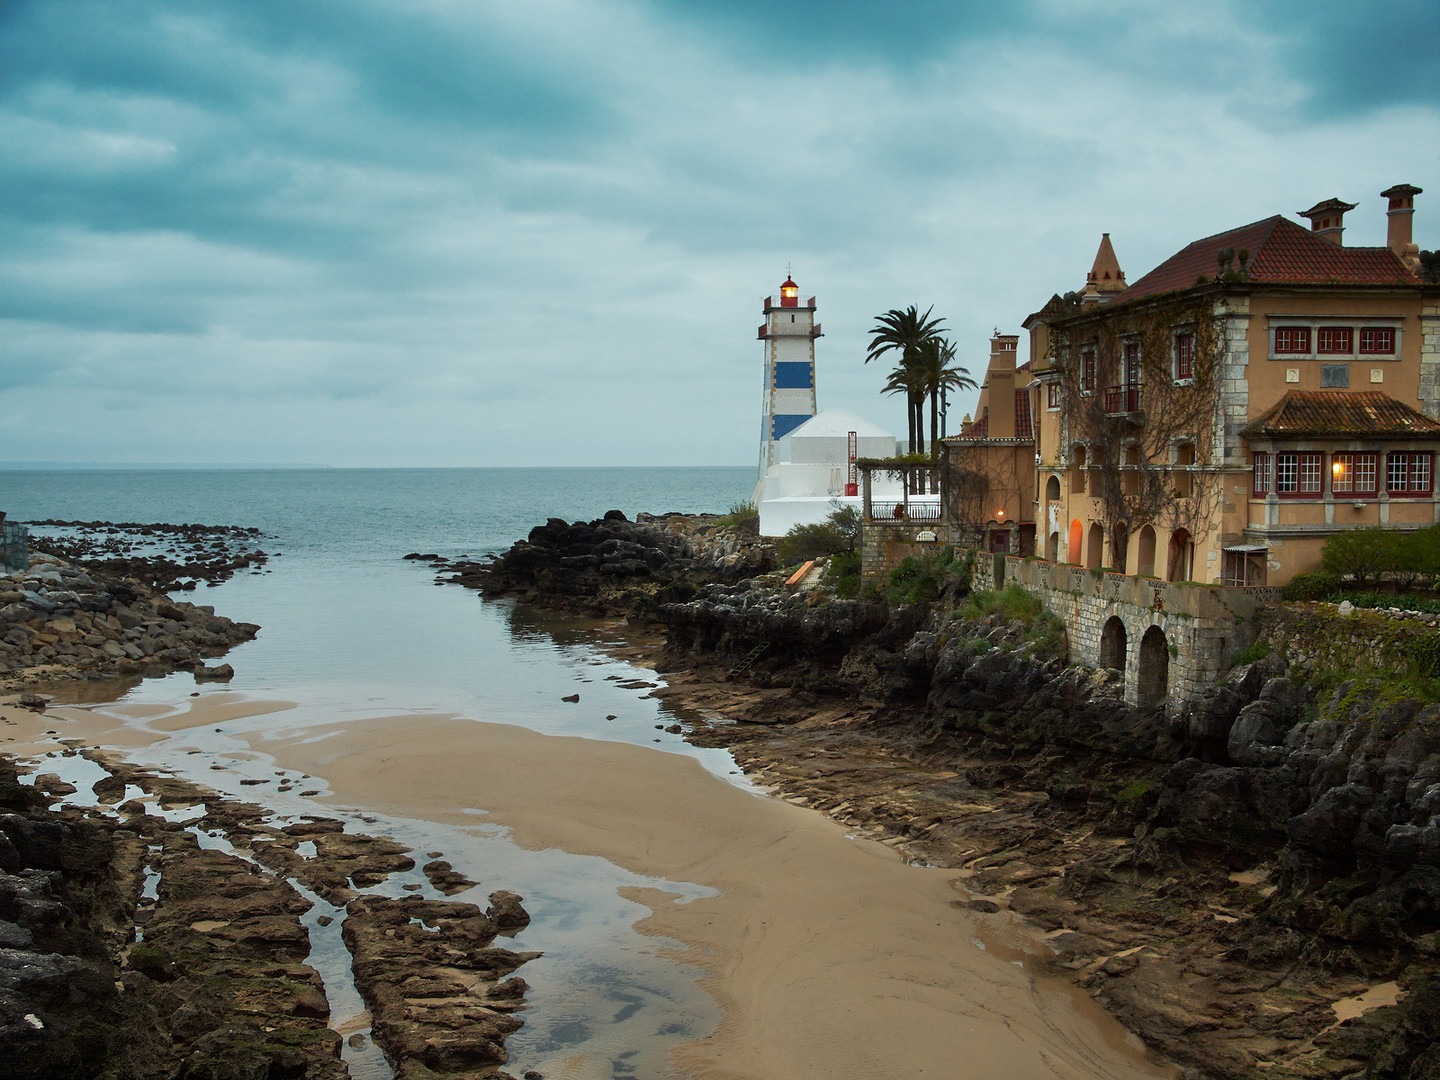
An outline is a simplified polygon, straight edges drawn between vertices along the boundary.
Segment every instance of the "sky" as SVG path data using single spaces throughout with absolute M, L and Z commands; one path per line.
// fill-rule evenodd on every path
M 1080 288 L 1105 231 L 1131 281 L 1196 238 L 1336 196 L 1360 204 L 1347 218 L 1346 244 L 1385 243 L 1384 187 L 1416 183 L 1416 242 L 1440 249 L 1440 6 L 1433 0 L 1173 4 L 1118 0 L 866 3 L 859 0 L 304 0 L 0 0 L 0 462 L 382 466 L 748 465 L 757 458 L 763 365 L 762 303 L 792 271 L 803 297 L 817 296 L 819 406 L 847 408 L 904 435 L 904 402 L 880 394 L 890 364 L 863 361 L 874 317 L 894 307 L 935 308 L 972 375 L 983 374 L 992 332 L 1012 333 L 1054 293 Z M 951 430 L 973 402 L 952 403 Z

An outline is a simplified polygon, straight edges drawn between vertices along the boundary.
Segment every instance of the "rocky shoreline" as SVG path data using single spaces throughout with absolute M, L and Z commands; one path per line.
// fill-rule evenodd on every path
M 110 755 L 86 752 L 108 775 L 93 784 L 94 805 L 54 805 L 76 790 L 53 773 L 22 784 L 13 759 L 0 756 L 0 1074 L 22 1080 L 72 1076 L 150 1078 L 285 1077 L 343 1080 L 342 1035 L 329 1027 L 331 1008 L 323 978 L 310 962 L 312 932 L 303 920 L 324 906 L 314 924 L 325 927 L 341 917 L 356 987 L 368 1008 L 374 1038 L 400 1077 L 505 1078 L 503 1037 L 518 1027 L 526 984 L 511 973 L 536 955 L 494 947 L 497 933 L 529 922 L 517 895 L 493 892 L 488 911 L 469 903 L 413 897 L 395 899 L 362 891 L 416 866 L 406 849 L 385 838 L 345 832 L 344 822 L 315 815 L 279 823 L 264 808 L 134 767 Z
M 1326 687 L 1289 668 L 1279 653 L 1237 669 L 1205 698 L 1179 713 L 1144 712 L 1127 707 L 1111 674 L 1071 667 L 1047 651 L 1035 627 L 997 612 L 977 617 L 954 582 L 934 604 L 898 609 L 832 598 L 822 587 L 789 593 L 777 574 L 691 587 L 661 572 L 598 595 L 587 610 L 627 615 L 644 637 L 636 659 L 665 673 L 667 695 L 714 718 L 686 732 L 693 743 L 728 746 L 751 777 L 928 862 L 960 871 L 979 911 L 1015 910 L 1043 930 L 1055 972 L 1082 985 L 1188 1078 L 1440 1076 L 1440 707 L 1361 679 Z M 552 524 L 462 583 L 544 605 L 570 538 L 583 541 L 602 526 Z M 584 581 L 562 575 L 555 606 L 571 611 Z M 672 519 L 666 535 L 685 537 L 687 523 Z M 625 539 L 643 547 L 648 535 L 635 529 Z M 736 563 L 760 569 L 764 560 L 753 554 Z

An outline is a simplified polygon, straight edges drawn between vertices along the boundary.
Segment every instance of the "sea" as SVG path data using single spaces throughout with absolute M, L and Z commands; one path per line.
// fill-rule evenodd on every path
M 616 740 L 697 758 L 708 770 L 744 787 L 745 782 L 726 751 L 693 747 L 663 728 L 691 716 L 617 683 L 650 675 L 609 655 L 623 635 L 613 623 L 558 617 L 506 602 L 491 603 L 456 585 L 437 585 L 432 566 L 403 557 L 411 552 L 474 559 L 501 552 L 548 518 L 591 520 L 607 513 L 723 512 L 750 499 L 754 467 L 631 468 L 0 470 L 0 507 L 13 523 L 47 520 L 226 525 L 260 528 L 267 565 L 177 597 L 262 626 L 258 636 L 225 655 L 237 673 L 227 690 L 250 698 L 298 702 L 285 724 L 434 712 L 521 725 L 542 733 Z M 661 1075 L 670 1047 L 706 1035 L 719 1020 L 717 1007 L 697 985 L 697 973 L 659 955 L 658 943 L 633 929 L 649 910 L 618 895 L 625 886 L 659 886 L 682 896 L 699 895 L 689 882 L 652 882 L 597 858 L 521 850 L 484 826 L 464 830 L 377 816 L 357 806 L 365 831 L 385 833 L 424 851 L 442 849 L 458 869 L 481 881 L 480 900 L 496 887 L 520 892 L 535 919 L 509 947 L 545 952 L 519 972 L 532 986 L 525 1027 L 508 1040 L 515 1075 L 583 1056 L 614 1077 Z M 133 753 L 140 761 L 254 800 L 257 788 L 239 786 L 248 773 L 271 775 L 220 734 L 208 737 L 207 754 L 194 755 L 194 734 Z M 197 690 L 188 672 L 98 691 L 128 703 L 174 705 Z M 353 999 L 336 939 L 315 949 L 333 1000 Z M 355 1078 L 384 1080 L 390 1071 L 373 1047 L 345 1050 Z M 583 691 L 583 710 L 561 699 Z

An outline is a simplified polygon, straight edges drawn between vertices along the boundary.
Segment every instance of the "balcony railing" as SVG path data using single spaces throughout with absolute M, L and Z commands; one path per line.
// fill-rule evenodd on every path
M 941 521 L 941 508 L 938 501 L 915 502 L 906 503 L 902 501 L 872 501 L 870 508 L 870 520 L 875 521 L 895 520 L 900 521 Z
M 1139 412 L 1141 407 L 1141 387 L 1133 386 L 1116 386 L 1106 387 L 1103 392 L 1103 411 L 1109 415 Z

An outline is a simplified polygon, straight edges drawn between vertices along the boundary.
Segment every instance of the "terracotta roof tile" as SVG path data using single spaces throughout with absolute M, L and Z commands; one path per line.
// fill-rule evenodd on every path
M 1416 280 L 1388 247 L 1343 247 L 1332 243 L 1279 215 L 1195 241 L 1145 275 L 1111 302 L 1120 302 L 1194 286 L 1201 275 L 1212 280 L 1217 272 L 1217 252 L 1227 248 L 1249 250 L 1247 281 L 1260 283 L 1361 284 L 1413 284 Z
M 1378 391 L 1355 392 L 1343 391 L 1290 391 L 1274 406 L 1244 428 L 1241 434 L 1247 437 L 1293 435 L 1440 436 L 1440 422 Z

